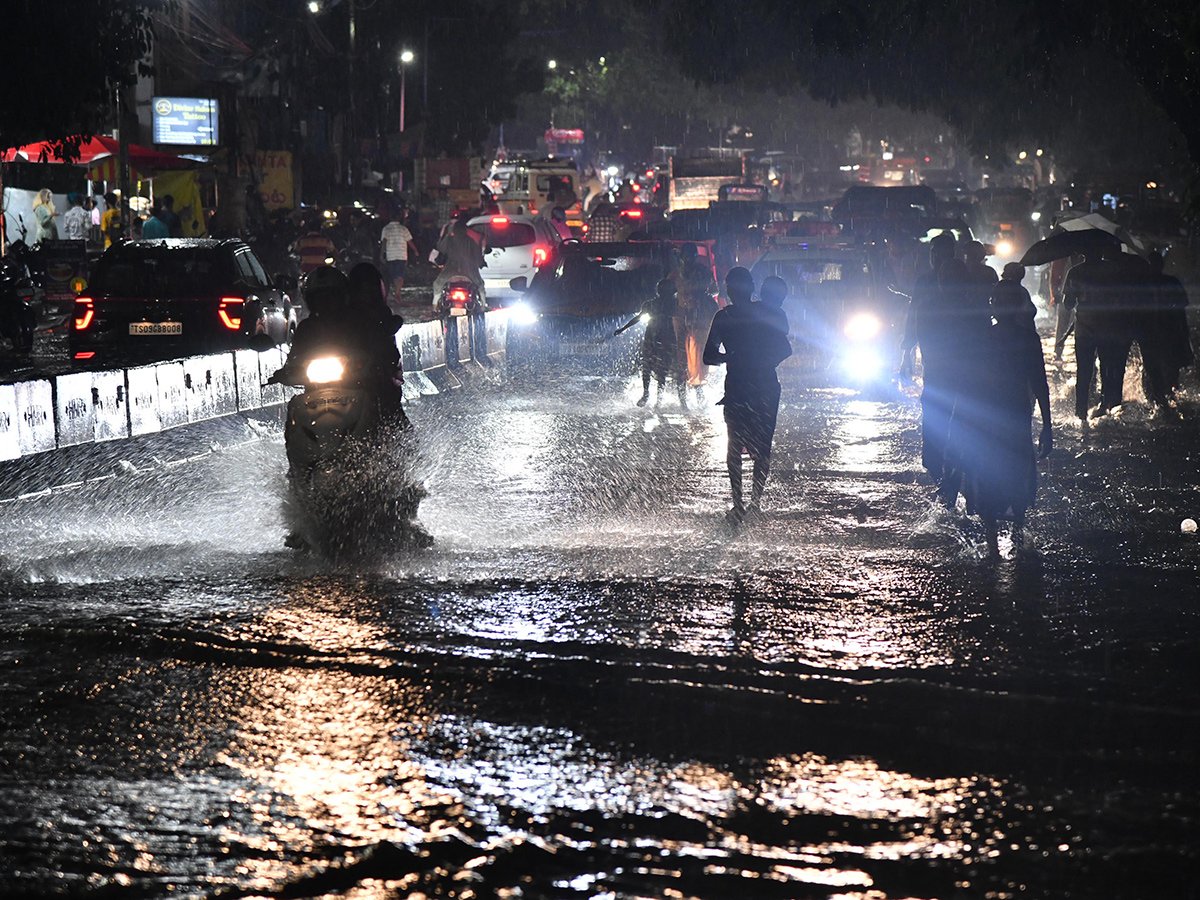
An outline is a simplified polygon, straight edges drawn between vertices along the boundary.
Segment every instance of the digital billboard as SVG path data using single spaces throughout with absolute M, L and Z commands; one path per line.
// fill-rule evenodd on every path
M 155 97 L 153 101 L 153 142 L 159 144 L 194 146 L 214 146 L 219 143 L 218 112 L 218 101 L 212 98 Z

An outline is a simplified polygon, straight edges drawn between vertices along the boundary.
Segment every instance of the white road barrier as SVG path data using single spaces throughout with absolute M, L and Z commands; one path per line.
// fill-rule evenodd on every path
M 16 459 L 61 448 L 147 435 L 194 422 L 280 405 L 292 395 L 292 390 L 265 382 L 284 363 L 285 353 L 278 348 L 262 352 L 247 350 L 189 358 L 125 369 L 68 373 L 54 378 L 0 385 L 0 461 Z M 404 396 L 409 400 L 438 393 L 437 385 L 424 373 L 446 365 L 444 338 L 440 322 L 406 324 L 396 335 L 405 372 Z M 508 311 L 487 313 L 489 349 L 494 357 L 504 354 Z M 465 319 L 458 320 L 460 359 L 468 360 L 470 343 Z

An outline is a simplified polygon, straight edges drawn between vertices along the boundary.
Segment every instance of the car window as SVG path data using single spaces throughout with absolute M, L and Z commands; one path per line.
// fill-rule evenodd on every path
M 270 287 L 270 280 L 260 262 L 252 250 L 246 249 L 243 253 L 251 268 L 254 275 L 254 279 L 251 283 L 263 287 Z
M 98 294 L 120 298 L 182 298 L 218 294 L 229 288 L 232 273 L 219 254 L 207 249 L 180 248 L 138 248 L 133 252 L 106 254 L 99 263 L 89 288 Z
M 485 237 L 485 246 L 489 249 L 503 249 L 530 245 L 537 242 L 537 233 L 531 224 L 510 221 L 506 224 L 496 224 L 490 221 L 478 223 L 469 226 L 471 230 Z
M 259 286 L 266 286 L 259 279 L 249 259 L 248 251 L 244 250 L 239 250 L 235 252 L 234 257 L 240 279 L 245 282 L 248 286 L 254 287 Z

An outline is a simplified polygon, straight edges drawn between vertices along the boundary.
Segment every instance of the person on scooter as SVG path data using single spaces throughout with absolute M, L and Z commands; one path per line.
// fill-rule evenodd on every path
M 435 258 L 443 267 L 433 284 L 433 302 L 436 308 L 440 305 L 443 291 L 453 280 L 468 281 L 479 292 L 480 310 L 469 315 L 472 358 L 482 365 L 488 365 L 486 324 L 484 314 L 487 307 L 481 268 L 486 265 L 481 245 L 471 234 L 464 220 L 460 219 L 454 221 L 435 249 Z M 447 312 L 442 318 L 448 366 L 456 366 L 459 362 L 457 324 Z

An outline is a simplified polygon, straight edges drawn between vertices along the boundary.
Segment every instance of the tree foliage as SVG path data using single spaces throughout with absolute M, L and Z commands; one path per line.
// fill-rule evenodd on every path
M 13 0 L 4 6 L 3 25 L 6 47 L 23 63 L 20 69 L 11 71 L 0 113 L 0 145 L 6 148 L 44 140 L 55 141 L 69 159 L 77 157 L 79 136 L 105 131 L 111 121 L 117 90 L 135 84 L 140 66 L 144 69 L 153 37 L 153 13 L 166 7 L 172 0 L 106 0 L 96 3 L 46 2 L 39 0 Z
M 1192 161 L 1200 163 L 1200 95 L 1200 8 L 1188 0 L 1160 0 L 1134 5 L 1116 0 L 1015 0 L 1002 4 L 982 0 L 816 0 L 792 3 L 746 0 L 736 5 L 717 0 L 666 0 L 668 46 L 690 75 L 706 83 L 745 82 L 793 89 L 800 86 L 830 104 L 865 97 L 939 115 L 957 128 L 979 155 L 996 152 L 1016 140 L 1050 142 L 1084 126 L 1103 138 L 1102 130 L 1131 129 L 1127 117 L 1142 115 L 1147 99 L 1158 106 L 1186 140 Z M 1144 92 L 1139 101 L 1113 109 L 1114 96 L 1128 100 L 1131 80 Z

